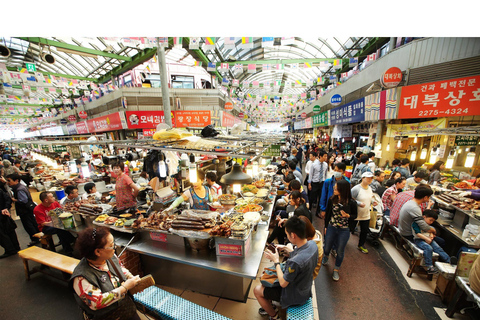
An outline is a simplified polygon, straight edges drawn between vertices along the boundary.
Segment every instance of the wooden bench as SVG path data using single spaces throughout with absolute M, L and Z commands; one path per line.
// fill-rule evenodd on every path
M 312 300 L 312 298 L 309 298 L 309 299 L 305 304 L 297 306 L 292 306 L 288 308 L 287 307 L 286 315 L 286 319 L 289 320 L 314 320 L 314 310 Z
M 80 261 L 80 260 L 60 254 L 55 252 L 34 246 L 25 249 L 18 252 L 19 256 L 22 258 L 24 265 L 26 279 L 30 281 L 30 275 L 37 272 L 43 272 L 43 268 L 32 268 L 32 270 L 29 269 L 28 261 L 30 260 L 39 263 L 44 266 L 50 267 L 59 270 L 65 274 L 70 275 L 72 274 L 75 268 Z M 53 276 L 51 273 L 47 273 L 48 274 Z M 64 276 L 63 280 L 65 280 L 66 277 Z
M 431 281 L 433 279 L 433 275 L 427 273 L 425 269 L 420 266 L 424 265 L 423 251 L 412 242 L 403 237 L 400 233 L 399 229 L 395 226 L 390 224 L 390 217 L 385 215 L 383 230 L 386 231 L 379 237 L 383 239 L 384 233 L 391 233 L 394 239 L 398 241 L 401 246 L 407 254 L 410 260 L 409 263 L 409 268 L 407 272 L 407 276 L 411 277 L 413 273 L 422 274 L 427 274 L 427 275 L 427 279 Z M 432 255 L 432 262 L 435 263 L 439 256 L 435 251 Z
M 217 313 L 166 291 L 154 286 L 150 286 L 144 290 L 135 294 L 134 295 L 134 301 L 160 317 L 162 319 L 190 319 L 195 320 L 199 319 L 208 320 L 232 320 Z

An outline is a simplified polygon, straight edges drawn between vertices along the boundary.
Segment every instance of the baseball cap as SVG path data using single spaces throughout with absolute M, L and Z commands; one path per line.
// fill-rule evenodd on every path
M 373 173 L 372 173 L 368 171 L 366 172 L 364 172 L 361 177 L 363 178 L 368 177 L 374 177 Z

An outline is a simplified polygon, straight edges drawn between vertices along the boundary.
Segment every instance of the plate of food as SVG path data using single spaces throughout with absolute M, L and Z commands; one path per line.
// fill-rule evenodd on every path
M 105 222 L 105 221 L 109 216 L 105 214 L 101 215 L 100 215 L 93 221 L 101 223 Z
M 235 204 L 235 201 L 237 197 L 233 195 L 229 194 L 223 194 L 218 197 L 220 203 L 226 205 L 231 205 Z
M 113 225 L 118 219 L 119 218 L 109 216 L 109 217 L 105 219 L 104 223 L 107 225 Z
M 244 204 L 242 205 L 238 205 L 233 209 L 236 211 L 241 213 L 252 212 L 259 212 L 263 210 L 263 207 L 259 205 L 255 204 Z
M 252 184 L 248 184 L 250 185 L 244 185 L 242 188 L 242 193 L 245 193 L 250 192 L 256 194 L 258 192 L 258 188 L 254 185 Z

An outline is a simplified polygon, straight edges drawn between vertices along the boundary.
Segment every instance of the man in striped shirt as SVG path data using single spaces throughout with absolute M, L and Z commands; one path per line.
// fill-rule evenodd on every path
M 394 184 L 385 191 L 382 196 L 382 201 L 384 209 L 383 208 L 384 212 L 385 215 L 389 215 L 390 210 L 395 199 L 405 186 L 407 180 L 403 177 L 401 177 L 396 179 Z
M 399 216 L 401 208 L 403 207 L 403 205 L 414 198 L 415 191 L 413 190 L 411 191 L 405 191 L 398 194 L 394 201 L 390 210 L 390 225 L 394 225 L 394 226 L 398 227 Z M 433 204 L 432 200 L 428 203 L 429 204 L 425 203 L 420 204 L 420 209 L 421 207 L 422 212 L 427 209 L 429 209 Z M 422 186 L 420 185 L 416 187 Z

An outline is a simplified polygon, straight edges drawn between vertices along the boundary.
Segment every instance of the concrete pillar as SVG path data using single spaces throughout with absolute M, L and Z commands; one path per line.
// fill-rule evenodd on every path
M 157 36 L 157 53 L 160 75 L 161 82 L 162 98 L 164 110 L 165 123 L 171 127 L 172 127 L 171 110 L 168 84 L 166 62 L 164 46 L 160 45 L 159 39 Z

